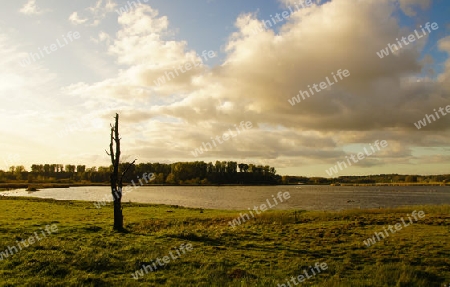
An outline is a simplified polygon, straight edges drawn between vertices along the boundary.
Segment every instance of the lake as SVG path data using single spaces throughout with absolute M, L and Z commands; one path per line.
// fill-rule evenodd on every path
M 341 210 L 357 208 L 368 208 L 395 207 L 409 205 L 440 204 L 450 204 L 450 186 L 308 186 L 304 185 L 290 186 L 160 186 L 139 186 L 124 194 L 122 202 L 132 202 L 175 205 L 196 208 L 234 210 L 246 210 L 265 203 L 267 199 L 274 205 L 272 194 L 276 197 L 278 192 L 289 192 L 290 198 L 276 205 L 271 209 L 290 210 L 294 209 L 311 210 Z M 4 196 L 26 196 L 64 200 L 102 201 L 111 198 L 110 187 L 104 186 L 96 187 L 79 187 L 48 189 L 43 189 L 36 192 L 31 192 L 21 189 L 0 192 Z

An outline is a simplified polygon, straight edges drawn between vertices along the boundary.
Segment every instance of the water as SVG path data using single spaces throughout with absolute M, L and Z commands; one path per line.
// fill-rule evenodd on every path
M 368 208 L 395 207 L 409 205 L 440 204 L 450 204 L 450 186 L 444 186 L 355 186 L 226 186 L 147 186 L 134 189 L 123 195 L 123 202 L 132 202 L 174 205 L 196 208 L 234 210 L 246 210 L 255 206 L 259 206 L 269 200 L 272 209 L 288 210 L 292 209 L 315 210 L 341 210 L 357 208 Z M 45 189 L 35 192 L 28 192 L 23 189 L 1 192 L 0 195 L 7 196 L 28 196 L 44 198 L 53 198 L 59 200 L 78 200 L 95 201 L 111 199 L 110 187 L 74 187 L 62 189 Z M 289 192 L 290 198 L 281 203 L 275 204 L 272 195 L 277 196 L 278 192 Z

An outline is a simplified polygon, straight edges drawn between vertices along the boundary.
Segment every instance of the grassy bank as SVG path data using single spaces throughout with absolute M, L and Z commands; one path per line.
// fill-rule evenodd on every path
M 450 206 L 425 206 L 409 208 L 366 210 L 356 210 L 341 212 L 297 212 L 295 216 L 293 211 L 268 211 L 233 229 L 227 223 L 238 216 L 239 212 L 179 208 L 174 206 L 135 204 L 124 204 L 125 223 L 128 233 L 119 234 L 112 231 L 112 205 L 98 210 L 89 202 L 0 197 L 0 252 L 17 244 L 16 240 L 27 239 L 47 225 L 55 224 L 59 227 L 57 232 L 0 261 L 0 286 L 278 286 L 292 276 L 298 276 L 316 262 L 326 262 L 328 269 L 296 286 L 441 286 L 445 283 L 450 283 Z M 369 247 L 362 242 L 389 225 L 397 223 L 413 210 L 424 210 L 426 217 Z M 162 258 L 183 244 L 192 244 L 193 250 L 136 280 L 131 276 L 145 264 L 149 264 L 153 259 Z

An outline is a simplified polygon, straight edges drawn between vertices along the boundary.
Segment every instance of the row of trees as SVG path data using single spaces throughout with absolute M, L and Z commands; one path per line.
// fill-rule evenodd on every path
M 274 167 L 239 163 L 232 161 L 219 161 L 206 163 L 202 161 L 195 162 L 179 162 L 170 164 L 160 163 L 142 163 L 131 166 L 124 180 L 137 183 L 144 173 L 155 173 L 154 184 L 273 184 L 320 184 L 353 183 L 365 184 L 376 183 L 423 183 L 450 182 L 450 175 L 411 175 L 385 174 L 362 176 L 342 176 L 335 178 L 292 176 L 278 176 Z M 61 182 L 65 183 L 80 182 L 104 183 L 109 182 L 112 166 L 87 167 L 83 165 L 41 164 L 33 164 L 29 173 L 24 166 L 11 166 L 8 171 L 0 171 L 0 182 L 14 181 L 18 180 L 32 182 Z M 118 166 L 120 171 L 124 170 L 128 163 L 123 163 Z
M 178 162 L 170 164 L 160 163 L 142 163 L 130 166 L 125 180 L 129 182 L 133 179 L 136 184 L 144 173 L 151 173 L 155 174 L 155 178 L 151 183 L 160 184 L 281 184 L 281 176 L 277 175 L 274 167 L 250 164 L 240 163 L 233 161 L 222 161 L 210 162 L 196 161 L 194 162 Z M 6 172 L 0 171 L 0 181 L 23 180 L 27 180 L 30 182 L 84 182 L 101 183 L 110 181 L 110 176 L 113 166 L 104 166 L 87 168 L 83 165 L 42 164 L 32 164 L 30 173 L 22 166 L 13 166 Z M 121 163 L 118 170 L 122 172 L 130 163 Z
M 76 172 L 85 172 L 87 166 L 83 165 L 76 165 L 78 166 L 72 165 L 65 165 L 65 169 L 63 164 L 33 164 L 31 167 L 31 172 L 38 173 L 45 173 L 47 174 L 51 173 L 64 172 L 64 171 L 73 173 Z
M 313 177 L 293 176 L 282 176 L 282 184 L 325 184 L 325 185 L 341 183 L 342 184 L 363 184 L 386 183 L 439 183 L 450 182 L 450 174 L 444 175 L 411 175 L 389 174 L 377 174 L 379 175 L 356 176 L 340 176 L 336 178 Z

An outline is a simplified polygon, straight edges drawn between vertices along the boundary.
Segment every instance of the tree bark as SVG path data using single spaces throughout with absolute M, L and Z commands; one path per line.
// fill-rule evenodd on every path
M 114 229 L 118 231 L 123 231 L 123 216 L 121 202 L 122 196 L 123 178 L 125 174 L 128 170 L 130 166 L 134 164 L 135 160 L 125 169 L 119 177 L 119 165 L 121 152 L 120 149 L 119 124 L 119 115 L 116 113 L 114 126 L 111 125 L 110 146 L 110 151 L 106 153 L 111 157 L 111 161 L 113 166 L 113 170 L 110 176 L 110 182 L 111 190 L 113 198 L 114 206 Z M 115 152 L 114 149 L 114 144 L 115 146 Z
M 117 113 L 115 119 L 115 125 L 111 127 L 110 152 L 111 161 L 113 166 L 113 170 L 110 177 L 111 190 L 113 198 L 114 206 L 114 230 L 123 230 L 123 217 L 122 210 L 121 206 L 122 190 L 118 185 L 118 170 L 120 158 L 120 142 L 118 126 L 119 115 Z M 114 153 L 114 144 L 115 143 L 116 150 Z

